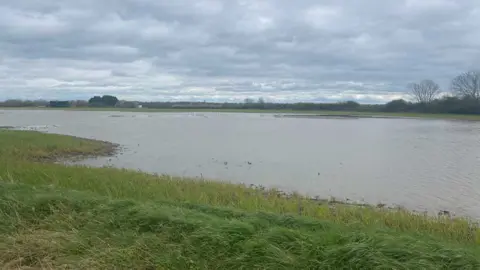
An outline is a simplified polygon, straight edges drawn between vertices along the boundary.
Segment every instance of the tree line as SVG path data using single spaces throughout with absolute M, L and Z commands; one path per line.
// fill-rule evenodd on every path
M 95 96 L 91 98 L 87 101 L 83 100 L 51 100 L 49 101 L 40 99 L 36 100 L 31 100 L 11 99 L 1 102 L 0 103 L 0 107 L 15 107 L 19 108 L 26 107 L 112 107 L 116 106 L 120 103 L 122 104 L 125 102 L 120 102 L 118 98 L 114 96 L 108 95 L 101 96 Z
M 275 110 L 318 111 L 324 110 L 333 111 L 387 112 L 437 113 L 466 114 L 480 114 L 480 71 L 469 71 L 460 74 L 452 79 L 448 90 L 442 91 L 439 85 L 432 80 L 427 79 L 422 81 L 408 84 L 407 88 L 412 101 L 401 99 L 393 100 L 385 104 L 361 104 L 355 101 L 349 101 L 333 103 L 316 103 L 310 102 L 288 103 L 276 103 L 266 102 L 262 97 L 257 100 L 248 98 L 241 102 L 218 103 L 196 102 L 147 102 L 121 101 L 116 97 L 111 95 L 95 96 L 86 101 L 80 100 L 71 101 L 19 100 L 8 100 L 0 103 L 0 107 L 115 107 L 136 108 L 140 107 L 156 109 L 188 108 L 195 109 L 201 108 L 220 109 L 236 109 L 247 110 L 251 109 L 262 110 Z
M 407 87 L 414 102 L 409 102 L 402 99 L 392 101 L 386 104 L 384 110 L 388 112 L 410 112 L 433 113 L 471 114 L 480 114 L 480 71 L 468 71 L 458 75 L 452 79 L 449 87 L 446 91 L 442 91 L 437 83 L 432 80 L 428 79 L 415 83 L 410 83 Z

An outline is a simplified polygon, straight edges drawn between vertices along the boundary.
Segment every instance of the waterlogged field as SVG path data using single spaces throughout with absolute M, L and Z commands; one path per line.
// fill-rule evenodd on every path
M 100 108 L 90 107 L 55 108 L 34 108 L 36 107 L 26 108 L 23 107 L 15 108 L 4 107 L 3 110 L 36 110 L 69 111 L 96 111 L 129 112 L 139 112 L 180 113 L 185 112 L 214 113 L 216 112 L 221 113 L 243 113 L 288 114 L 294 113 L 295 114 L 322 115 L 329 115 L 333 116 L 340 115 L 349 115 L 369 117 L 371 116 L 378 117 L 399 117 L 401 118 L 406 117 L 432 119 L 452 119 L 457 120 L 480 121 L 480 115 L 445 114 L 435 113 L 436 114 L 422 113 L 406 113 L 371 112 L 349 111 L 301 110 L 281 109 L 278 110 L 254 109 L 206 109 L 198 108 L 194 109 L 168 108 L 162 109 L 140 108 L 126 108 L 104 107 Z
M 338 120 L 327 117 L 315 119 L 276 117 L 271 113 L 257 114 L 206 112 L 167 112 L 161 113 L 57 110 L 5 110 L 0 115 L 0 126 L 9 126 L 114 142 L 122 145 L 123 150 L 120 155 L 82 160 L 76 163 L 98 167 L 108 166 L 187 178 L 210 179 L 232 183 L 242 183 L 281 189 L 285 191 L 359 203 L 384 204 L 388 207 L 402 206 L 408 209 L 435 215 L 444 210 L 453 215 L 480 218 L 480 181 L 480 141 L 478 135 L 480 131 L 480 122 L 466 121 L 358 118 L 344 117 Z
M 345 205 L 312 200 L 297 194 L 285 197 L 274 190 L 251 189 L 245 186 L 211 181 L 148 174 L 136 171 L 111 168 L 93 168 L 55 164 L 54 160 L 78 156 L 109 155 L 116 146 L 108 143 L 65 136 L 25 131 L 0 130 L 0 263 L 6 269 L 39 268 L 102 269 L 109 268 L 130 269 L 367 269 L 375 268 L 392 269 L 476 269 L 480 267 L 479 230 L 466 220 L 423 216 L 399 209 L 395 210 Z

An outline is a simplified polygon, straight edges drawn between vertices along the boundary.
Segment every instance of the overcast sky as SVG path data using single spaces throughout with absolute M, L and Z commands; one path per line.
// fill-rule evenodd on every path
M 480 0 L 330 0 L 81 0 L 0 0 L 0 98 L 86 99 L 94 95 L 113 94 L 122 99 L 149 100 L 183 100 L 238 101 L 250 97 L 279 102 L 357 100 L 361 102 L 376 103 L 404 97 L 406 83 L 431 78 L 447 89 L 451 78 L 463 71 L 480 68 Z

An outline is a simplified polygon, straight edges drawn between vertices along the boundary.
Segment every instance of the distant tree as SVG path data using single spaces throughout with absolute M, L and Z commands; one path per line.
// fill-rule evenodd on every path
M 49 104 L 49 106 L 55 108 L 66 107 L 70 107 L 71 105 L 69 101 L 50 101 Z
M 102 97 L 102 101 L 105 106 L 114 107 L 118 102 L 119 101 L 117 97 L 109 95 L 105 95 L 103 96 Z
M 266 107 L 266 103 L 264 99 L 265 98 L 260 97 L 260 99 L 259 97 L 254 105 L 253 103 L 253 108 L 260 109 L 265 109 Z
M 89 103 L 87 101 L 83 100 L 75 100 L 71 102 L 71 105 L 75 107 L 88 107 Z
M 95 96 L 91 98 L 90 98 L 88 102 L 90 104 L 88 105 L 95 106 L 99 106 L 103 105 L 103 100 L 101 96 Z
M 16 99 L 8 99 L 10 100 L 6 100 L 3 104 L 3 106 L 8 107 L 24 107 L 24 102 L 22 100 Z
M 388 102 L 386 105 L 385 103 L 385 111 L 388 112 L 404 112 L 408 111 L 409 107 L 409 103 L 402 99 L 399 99 Z
M 37 106 L 35 102 L 30 100 L 11 99 L 5 101 L 0 103 L 0 106 L 5 107 L 33 107 Z
M 345 109 L 350 110 L 354 110 L 358 109 L 361 105 L 357 102 L 355 101 L 348 101 L 343 104 Z
M 430 103 L 435 100 L 438 96 L 440 92 L 440 88 L 438 84 L 431 80 L 424 80 L 419 83 L 412 83 L 408 85 L 410 92 L 414 99 L 417 103 Z
M 452 81 L 451 86 L 451 90 L 458 96 L 464 98 L 468 98 L 478 100 L 480 99 L 480 71 L 469 71 L 456 76 Z
M 39 100 L 36 100 L 32 101 L 34 106 L 39 107 L 43 107 L 48 106 L 49 102 L 45 100 L 37 99 Z
M 90 98 L 88 102 L 90 106 L 100 107 L 101 106 L 114 107 L 119 101 L 117 97 L 109 95 L 106 95 L 102 96 L 95 96 L 91 98 Z
M 252 98 L 246 98 L 244 101 L 244 103 L 249 104 L 251 104 L 255 102 Z

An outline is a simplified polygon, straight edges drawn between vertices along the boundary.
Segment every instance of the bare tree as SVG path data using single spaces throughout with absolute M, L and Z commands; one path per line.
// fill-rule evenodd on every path
M 452 80 L 451 87 L 452 92 L 461 97 L 468 98 L 476 99 L 480 99 L 480 71 L 469 71 L 459 75 Z
M 421 103 L 429 103 L 433 101 L 440 93 L 440 88 L 438 84 L 431 80 L 424 80 L 419 83 L 411 83 L 408 87 L 410 91 L 411 96 L 412 95 L 416 102 Z

